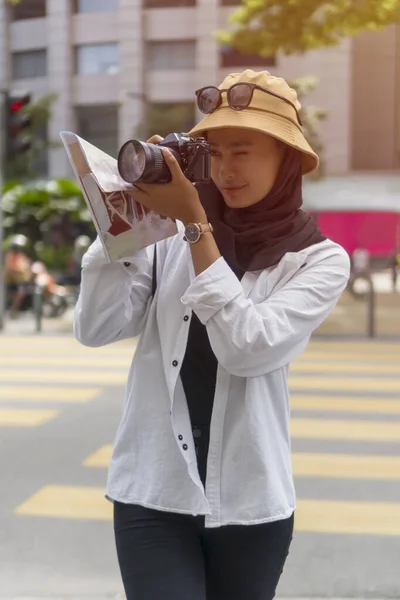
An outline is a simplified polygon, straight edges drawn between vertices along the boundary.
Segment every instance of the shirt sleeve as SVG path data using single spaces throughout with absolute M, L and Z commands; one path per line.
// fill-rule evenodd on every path
M 196 277 L 181 300 L 195 311 L 202 323 L 206 326 L 212 348 L 220 364 L 231 374 L 244 377 L 260 376 L 286 365 L 304 350 L 313 331 L 325 320 L 336 304 L 348 281 L 350 272 L 350 262 L 347 253 L 338 246 L 331 255 L 321 260 L 302 267 L 279 289 L 271 293 L 267 299 L 259 303 L 255 303 L 244 295 L 242 285 L 224 260 L 220 258 L 207 269 Z
M 84 256 L 82 262 L 82 273 L 79 297 L 74 312 L 74 335 L 83 345 L 96 347 L 139 335 L 143 329 L 148 309 L 152 283 L 152 265 L 154 250 L 154 246 L 148 247 L 138 251 L 129 261 L 108 263 L 100 238 L 97 238 Z

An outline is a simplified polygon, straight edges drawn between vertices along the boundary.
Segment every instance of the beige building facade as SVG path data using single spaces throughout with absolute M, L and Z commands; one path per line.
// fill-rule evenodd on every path
M 211 35 L 214 31 L 227 25 L 229 16 L 235 9 L 230 0 L 26 0 L 13 11 L 1 0 L 0 5 L 0 88 L 31 90 L 35 99 L 52 91 L 58 95 L 49 126 L 48 137 L 56 140 L 61 129 L 72 129 L 107 151 L 115 153 L 118 146 L 131 136 L 143 118 L 145 104 L 193 103 L 194 90 L 206 84 L 217 84 L 227 73 L 248 67 L 263 68 L 286 78 L 313 75 L 319 79 L 318 88 L 307 97 L 307 103 L 324 108 L 330 116 L 321 124 L 328 173 L 342 175 L 354 170 L 393 171 L 399 167 L 400 143 L 400 27 L 390 27 L 379 33 L 369 33 L 352 40 L 345 40 L 338 46 L 293 57 L 279 56 L 262 64 L 259 59 L 243 58 L 219 46 Z M 60 148 L 50 151 L 47 169 L 50 176 L 62 176 L 70 173 L 64 151 Z M 194 120 L 200 118 L 193 107 Z

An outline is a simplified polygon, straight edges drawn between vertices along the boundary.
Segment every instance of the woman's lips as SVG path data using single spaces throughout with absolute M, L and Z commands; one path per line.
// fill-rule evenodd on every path
M 232 195 L 244 189 L 247 186 L 230 186 L 228 187 L 223 187 L 221 191 L 227 194 Z

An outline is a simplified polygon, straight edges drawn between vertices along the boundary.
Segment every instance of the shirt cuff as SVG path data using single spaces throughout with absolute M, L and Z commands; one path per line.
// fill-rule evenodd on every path
M 219 257 L 214 263 L 195 278 L 181 298 L 181 302 L 194 310 L 202 324 L 206 324 L 209 319 L 222 309 L 230 302 L 244 292 L 241 284 L 236 276 L 227 264 L 223 257 Z
M 95 240 L 89 248 L 82 260 L 82 268 L 98 268 L 108 264 L 111 264 L 108 258 L 98 235 Z M 130 257 L 115 261 L 113 263 L 119 263 L 123 269 L 130 274 L 134 274 L 137 270 L 137 266 L 143 267 L 143 260 L 146 264 L 148 260 L 147 249 L 143 248 Z

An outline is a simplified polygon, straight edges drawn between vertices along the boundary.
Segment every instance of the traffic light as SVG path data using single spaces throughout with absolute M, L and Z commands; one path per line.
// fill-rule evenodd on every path
M 29 135 L 27 135 L 28 130 L 32 122 L 31 116 L 24 111 L 24 108 L 30 104 L 32 95 L 28 92 L 7 92 L 5 100 L 5 124 L 6 138 L 5 157 L 6 161 L 25 153 L 31 148 L 31 141 Z

